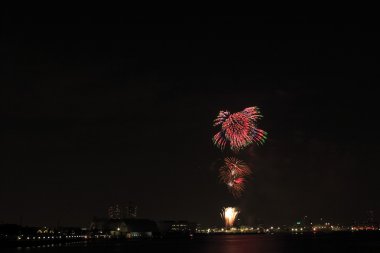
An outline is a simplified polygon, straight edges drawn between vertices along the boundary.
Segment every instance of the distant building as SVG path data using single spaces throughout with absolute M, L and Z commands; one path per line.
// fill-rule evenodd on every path
M 375 218 L 374 211 L 372 210 L 368 210 L 366 214 L 367 214 L 367 223 L 371 224 L 372 222 L 372 224 L 375 223 Z
M 156 224 L 158 224 L 158 228 L 161 234 L 162 235 L 166 237 L 177 236 L 191 236 L 196 232 L 197 224 L 193 222 L 183 221 L 160 221 Z
M 308 216 L 306 215 L 302 218 L 301 223 L 306 227 L 311 227 L 312 225 L 312 219 Z
M 123 217 L 126 218 L 136 218 L 137 216 L 137 204 L 136 206 L 133 202 L 129 202 L 127 206 L 126 205 Z
M 122 207 L 122 205 L 117 204 L 113 205 L 108 208 L 108 218 L 111 219 L 117 220 L 124 219 L 133 218 L 137 218 L 137 204 L 136 206 L 133 202 L 129 202 L 127 206 Z
M 366 212 L 366 218 L 364 221 L 360 222 L 355 222 L 353 226 L 351 228 L 352 231 L 376 231 L 380 230 L 380 226 L 379 222 L 377 222 L 375 218 L 374 211 L 371 210 Z
M 93 237 L 97 238 L 98 236 L 101 237 L 104 235 L 110 236 L 116 238 L 149 238 L 157 236 L 159 232 L 157 225 L 154 221 L 146 219 L 118 219 L 120 220 L 112 219 L 94 219 L 90 226 L 90 232 Z
M 122 213 L 120 208 L 119 205 L 115 204 L 117 205 L 113 205 L 109 207 L 108 211 L 108 215 L 109 219 L 120 220 L 122 217 Z

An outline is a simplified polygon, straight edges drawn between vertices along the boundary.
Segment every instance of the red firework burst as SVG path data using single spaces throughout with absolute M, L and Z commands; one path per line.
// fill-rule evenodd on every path
M 247 164 L 246 164 L 242 161 L 236 158 L 233 157 L 229 158 L 225 158 L 224 162 L 226 163 L 219 169 L 219 176 L 221 181 L 226 184 L 231 192 L 235 198 L 240 197 L 245 187 L 245 183 L 246 181 L 244 177 L 249 175 L 252 173 L 251 170 Z
M 230 187 L 229 185 L 229 189 L 231 193 L 234 197 L 235 198 L 240 198 L 245 188 L 245 184 L 243 183 L 233 183 Z
M 262 145 L 265 141 L 267 133 L 264 131 L 256 127 L 256 121 L 262 117 L 258 108 L 256 107 L 249 107 L 240 112 L 235 113 L 231 114 L 230 112 L 226 111 L 220 111 L 217 117 L 214 121 L 214 126 L 221 126 L 221 130 L 213 137 L 214 144 L 223 150 L 228 143 L 233 151 L 238 151 L 246 147 L 254 142 Z

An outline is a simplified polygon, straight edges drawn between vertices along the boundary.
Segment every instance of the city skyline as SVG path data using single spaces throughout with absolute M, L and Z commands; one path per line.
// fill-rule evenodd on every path
M 303 216 L 328 218 L 337 222 L 349 222 L 372 210 L 380 214 L 378 154 L 379 125 L 377 103 L 379 91 L 376 57 L 379 50 L 374 24 L 369 20 L 320 19 L 300 17 L 286 19 L 269 17 L 190 17 L 178 18 L 126 17 L 122 15 L 107 15 L 102 18 L 93 16 L 53 17 L 46 19 L 29 15 L 21 17 L 8 14 L 1 16 L 0 103 L 2 154 L 0 196 L 0 221 L 19 224 L 21 216 L 23 225 L 88 225 L 92 217 L 105 215 L 108 206 L 133 200 L 138 207 L 138 216 L 156 220 L 191 220 L 207 226 L 222 223 L 218 214 L 223 206 L 237 206 L 241 212 L 238 217 L 248 224 L 260 219 L 282 225 Z M 268 132 L 267 143 L 259 148 L 253 144 L 238 155 L 252 167 L 252 177 L 240 199 L 234 199 L 216 176 L 225 155 L 213 146 L 212 137 L 217 132 L 211 125 L 220 110 L 238 111 L 257 104 L 264 116 L 259 125 Z

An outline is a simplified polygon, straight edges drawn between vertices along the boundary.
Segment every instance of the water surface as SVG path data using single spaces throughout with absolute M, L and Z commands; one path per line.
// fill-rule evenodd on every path
M 191 239 L 182 239 L 160 240 L 110 242 L 82 243 L 72 243 L 27 247 L 23 247 L 0 249 L 1 252 L 56 253 L 70 252 L 75 253 L 91 253 L 112 252 L 117 253 L 126 252 L 130 253 L 137 252 L 145 253 L 160 252 L 193 253 L 250 253 L 295 253 L 316 252 L 320 253 L 331 252 L 342 252 L 349 253 L 358 252 L 362 253 L 373 252 L 380 253 L 380 234 L 363 234 L 347 233 L 345 234 L 290 235 L 266 235 L 262 234 L 252 235 L 212 235 L 202 236 Z

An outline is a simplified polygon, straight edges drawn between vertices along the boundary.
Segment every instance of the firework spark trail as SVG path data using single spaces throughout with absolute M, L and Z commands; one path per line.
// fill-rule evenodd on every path
M 247 107 L 249 108 L 245 108 L 242 112 L 244 113 L 251 119 L 255 122 L 259 119 L 263 117 L 260 113 L 260 111 L 258 107 Z
M 214 121 L 214 126 L 217 126 L 221 124 L 230 116 L 230 112 L 226 111 L 220 111 L 217 117 Z
M 246 182 L 245 181 L 245 179 L 241 177 L 240 178 L 234 179 L 234 183 L 239 184 Z
M 252 144 L 252 143 L 263 144 L 265 141 L 267 133 L 263 130 L 257 128 L 256 121 L 262 117 L 258 107 L 249 107 L 242 110 L 244 111 L 233 113 L 232 114 L 228 111 L 220 111 L 217 117 L 214 121 L 214 126 L 221 126 L 221 130 L 216 134 L 214 135 L 213 140 L 214 144 L 219 148 L 223 150 L 226 146 L 228 144 L 233 151 L 238 151 Z
M 251 170 L 248 165 L 244 162 L 234 157 L 228 157 L 224 159 L 225 163 L 225 166 L 227 166 L 229 170 L 230 170 L 232 174 L 236 174 L 240 176 L 246 176 L 251 174 L 252 173 Z
M 229 190 L 235 199 L 240 198 L 242 194 L 245 189 L 245 179 L 243 178 L 238 178 L 240 179 L 236 179 L 228 183 L 229 189 Z
M 221 179 L 221 181 L 227 185 L 228 189 L 232 194 L 235 198 L 237 198 L 241 197 L 243 190 L 244 192 L 245 186 L 245 179 L 241 177 L 237 177 L 231 178 L 231 176 L 229 175 L 220 175 Z M 222 180 L 222 177 L 226 177 L 224 178 Z M 226 180 L 227 179 L 229 180 Z
M 226 229 L 230 229 L 234 224 L 236 218 L 239 213 L 239 211 L 234 207 L 226 207 L 222 209 L 221 216 L 225 223 L 225 225 Z

